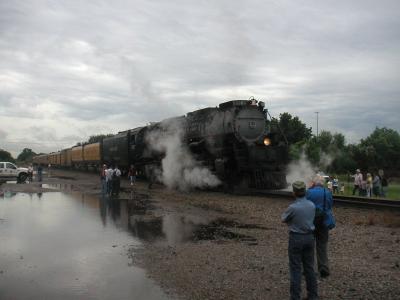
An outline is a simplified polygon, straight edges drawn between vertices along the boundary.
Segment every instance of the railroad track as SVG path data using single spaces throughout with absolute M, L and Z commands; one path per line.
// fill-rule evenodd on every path
M 351 196 L 335 195 L 333 197 L 335 206 L 353 206 L 365 208 L 380 209 L 390 209 L 400 211 L 400 200 L 392 200 L 376 198 L 371 198 Z M 250 192 L 252 193 L 261 196 L 269 196 L 289 199 L 293 198 L 292 193 L 288 191 L 268 191 L 265 190 L 261 191 Z

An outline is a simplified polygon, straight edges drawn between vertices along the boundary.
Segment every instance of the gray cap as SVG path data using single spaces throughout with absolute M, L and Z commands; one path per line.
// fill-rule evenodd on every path
M 292 185 L 294 193 L 295 192 L 301 192 L 306 190 L 306 184 L 302 181 L 295 181 Z

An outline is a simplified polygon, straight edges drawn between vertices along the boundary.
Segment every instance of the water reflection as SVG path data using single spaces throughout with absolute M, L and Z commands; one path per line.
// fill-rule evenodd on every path
M 99 207 L 100 217 L 103 225 L 107 226 L 108 222 L 112 222 L 114 226 L 128 230 L 133 236 L 145 241 L 165 240 L 168 244 L 173 245 L 190 240 L 194 231 L 198 225 L 204 224 L 208 221 L 197 216 L 172 213 L 160 216 L 152 201 L 146 195 L 131 193 L 129 199 L 117 199 L 102 195 L 99 201 Z
M 147 277 L 142 269 L 128 266 L 130 260 L 126 255 L 127 249 L 141 243 L 133 237 L 128 227 L 128 217 L 124 212 L 125 208 L 111 199 L 100 199 L 94 195 L 83 195 L 79 193 L 65 194 L 57 192 L 38 194 L 10 194 L 6 197 L 0 197 L 0 271 L 0 299 L 167 299 L 160 289 Z
M 74 185 L 69 183 L 48 183 L 44 184 L 41 184 L 41 187 L 49 189 L 59 190 L 67 192 L 72 192 L 74 188 Z

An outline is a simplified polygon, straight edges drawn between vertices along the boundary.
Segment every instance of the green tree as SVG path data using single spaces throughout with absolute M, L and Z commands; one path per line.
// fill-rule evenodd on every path
M 34 156 L 37 154 L 31 150 L 33 149 L 28 148 L 24 148 L 20 154 L 18 155 L 17 160 L 20 161 L 31 161 L 33 156 Z
M 323 130 L 324 131 L 321 131 L 317 139 L 318 146 L 319 146 L 321 150 L 327 153 L 329 152 L 333 139 L 331 132 Z
M 302 152 L 304 151 L 304 147 L 305 143 L 303 142 L 298 142 L 289 146 L 289 158 L 292 160 L 299 160 L 301 157 Z
M 286 112 L 281 114 L 280 115 L 279 120 L 275 118 L 272 119 L 272 125 L 277 126 L 282 132 L 286 137 L 289 144 L 290 145 L 310 139 L 312 135 L 312 129 L 307 127 L 297 116 L 295 117 Z
M 335 133 L 332 137 L 332 142 L 335 148 L 339 150 L 341 150 L 345 149 L 345 145 L 346 141 L 345 140 L 345 136 L 343 134 L 339 133 Z
M 308 159 L 314 166 L 318 166 L 321 158 L 321 150 L 318 139 L 314 136 L 313 137 L 309 139 L 305 147 L 305 152 Z
M 387 127 L 379 128 L 377 127 L 366 139 L 362 139 L 358 147 L 357 152 L 358 156 L 354 156 L 356 161 L 365 168 L 369 169 L 373 168 L 376 169 L 384 168 L 382 169 L 397 170 L 400 168 L 400 135 L 396 130 L 385 128 Z
M 91 144 L 89 143 L 94 143 L 102 141 L 104 138 L 109 137 L 114 135 L 112 134 L 98 134 L 100 135 L 96 135 L 90 136 L 88 141 L 87 142 L 87 143 Z
M 0 150 L 0 161 L 15 162 L 14 158 L 12 157 L 11 153 L 8 152 L 8 151 L 1 149 Z

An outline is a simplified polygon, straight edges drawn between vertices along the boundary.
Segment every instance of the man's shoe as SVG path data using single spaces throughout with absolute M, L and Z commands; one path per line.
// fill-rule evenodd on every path
M 329 276 L 330 274 L 328 271 L 322 270 L 321 269 L 320 274 L 321 278 L 325 278 Z

